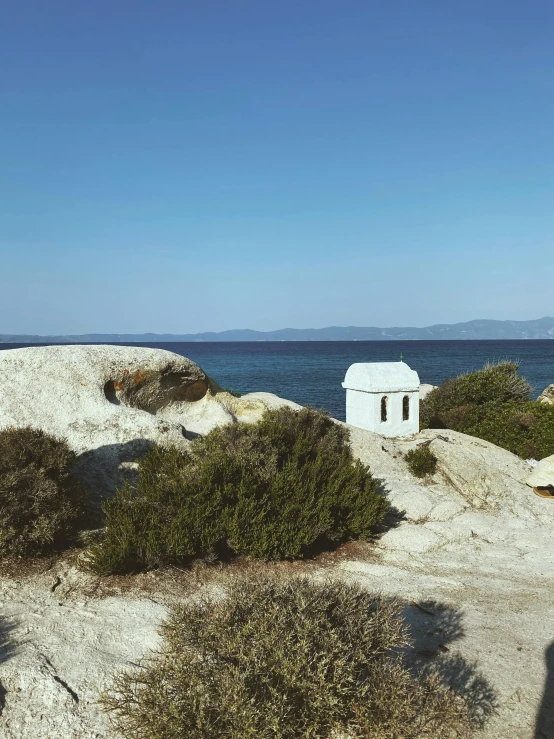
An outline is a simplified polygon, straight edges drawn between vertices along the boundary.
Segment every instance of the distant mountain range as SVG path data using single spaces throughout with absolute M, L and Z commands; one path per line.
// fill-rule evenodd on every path
M 314 341 L 421 340 L 483 340 L 554 339 L 554 317 L 545 317 L 536 320 L 520 321 L 478 320 L 454 324 L 438 324 L 424 328 L 408 327 L 379 328 L 375 327 L 331 327 L 319 329 L 283 329 L 266 332 L 244 329 L 192 334 L 94 334 L 51 336 L 12 334 L 0 334 L 0 343 L 43 343 L 47 344 L 60 343 L 121 343 L 212 342 L 268 341 Z

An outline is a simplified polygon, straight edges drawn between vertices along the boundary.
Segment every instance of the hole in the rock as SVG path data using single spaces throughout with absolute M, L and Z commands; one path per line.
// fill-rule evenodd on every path
M 209 387 L 207 381 L 203 379 L 192 381 L 185 373 L 171 372 L 165 374 L 153 375 L 140 383 L 110 380 L 104 384 L 104 394 L 108 401 L 116 405 L 124 404 L 145 411 L 154 415 L 160 410 L 171 403 L 182 401 L 193 402 L 201 400 L 206 394 Z
M 183 388 L 187 379 L 183 373 L 163 371 L 159 380 L 159 387 L 165 391 L 177 390 Z
M 198 438 L 202 436 L 202 434 L 195 432 L 191 430 L 185 430 L 183 435 L 187 440 L 191 441 Z
M 190 402 L 197 401 L 201 399 L 205 396 L 208 389 L 208 385 L 206 381 L 202 380 L 198 380 L 186 388 L 185 395 L 185 399 Z
M 104 392 L 105 396 L 110 403 L 117 405 L 121 405 L 121 402 L 117 396 L 114 381 L 110 380 L 110 381 L 106 382 L 104 386 Z
M 181 372 L 163 372 L 159 380 L 159 388 L 165 397 L 163 399 L 167 402 L 187 400 L 186 401 L 193 402 L 202 399 L 205 395 L 208 389 L 208 384 L 203 378 L 192 382 L 190 376 Z

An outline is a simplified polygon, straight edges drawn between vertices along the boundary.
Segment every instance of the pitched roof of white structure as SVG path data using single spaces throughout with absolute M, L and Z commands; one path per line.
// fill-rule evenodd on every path
M 420 382 L 418 374 L 403 362 L 384 362 L 380 363 L 357 363 L 350 366 L 347 372 L 342 386 L 347 389 L 357 390 L 367 392 L 379 392 L 383 393 L 405 391 L 415 391 L 419 389 Z

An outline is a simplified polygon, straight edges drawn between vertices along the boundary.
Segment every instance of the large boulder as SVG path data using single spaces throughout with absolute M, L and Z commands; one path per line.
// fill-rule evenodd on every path
M 394 507 L 386 528 L 371 551 L 355 550 L 338 565 L 348 580 L 399 598 L 406 604 L 404 614 L 412 632 L 415 659 L 443 675 L 451 686 L 466 686 L 475 715 L 488 718 L 483 730 L 476 733 L 482 739 L 529 739 L 533 736 L 554 739 L 554 694 L 552 690 L 552 596 L 554 585 L 554 548 L 552 544 L 552 502 L 536 496 L 524 482 L 529 477 L 530 465 L 507 451 L 476 438 L 446 430 L 426 430 L 410 439 L 386 439 L 368 431 L 350 428 L 353 453 L 370 466 Z M 404 458 L 406 451 L 426 444 L 437 458 L 437 471 L 423 480 L 412 476 Z
M 241 420 L 255 421 L 269 405 L 288 403 L 268 394 L 256 394 L 235 398 L 224 392 L 195 362 L 166 350 L 108 345 L 88 345 L 35 347 L 0 351 L 0 428 L 31 426 L 66 439 L 78 456 L 77 470 L 87 490 L 89 500 L 94 503 L 113 491 L 121 477 L 132 473 L 138 459 L 155 443 L 186 448 L 188 440 L 217 426 Z
M 387 439 L 377 434 L 349 426 L 351 443 L 354 454 L 370 467 L 375 477 L 381 481 L 393 506 L 407 515 L 408 520 L 417 521 L 424 519 L 439 520 L 457 515 L 468 510 L 480 510 L 485 514 L 496 515 L 500 513 L 528 521 L 551 522 L 552 509 L 529 490 L 528 480 L 531 469 L 528 463 L 510 452 L 481 439 L 450 430 L 440 429 L 427 429 L 408 439 Z M 406 452 L 421 446 L 428 446 L 437 459 L 436 472 L 423 483 L 411 473 L 404 459 Z
M 450 430 L 433 430 L 429 429 L 420 433 L 420 438 L 429 440 L 431 450 L 437 459 L 437 470 L 444 483 L 463 496 L 473 509 L 500 510 L 511 513 L 519 517 L 542 517 L 550 514 L 533 496 L 529 496 L 529 491 L 525 484 L 530 470 L 528 463 L 510 452 L 482 439 L 470 436 Z
M 436 389 L 437 386 L 431 385 L 433 384 L 428 384 L 422 383 L 419 387 L 419 397 L 420 401 L 424 400 L 429 394 L 432 390 Z
M 538 398 L 538 401 L 544 403 L 554 405 L 554 383 L 546 387 L 545 389 Z
M 534 468 L 531 474 L 527 479 L 527 484 L 532 487 L 550 487 L 554 489 L 554 454 L 539 461 Z

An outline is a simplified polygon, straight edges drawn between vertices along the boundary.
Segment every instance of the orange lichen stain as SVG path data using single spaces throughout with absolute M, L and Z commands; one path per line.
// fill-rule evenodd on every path
M 120 382 L 116 380 L 113 381 L 113 386 L 115 391 L 119 391 L 123 390 L 123 388 Z
M 129 375 L 129 371 L 130 370 L 126 369 L 123 371 L 123 375 L 125 376 Z
M 133 380 L 135 384 L 142 384 L 148 377 L 148 373 L 146 372 L 140 372 L 140 370 L 136 370 L 133 376 Z

